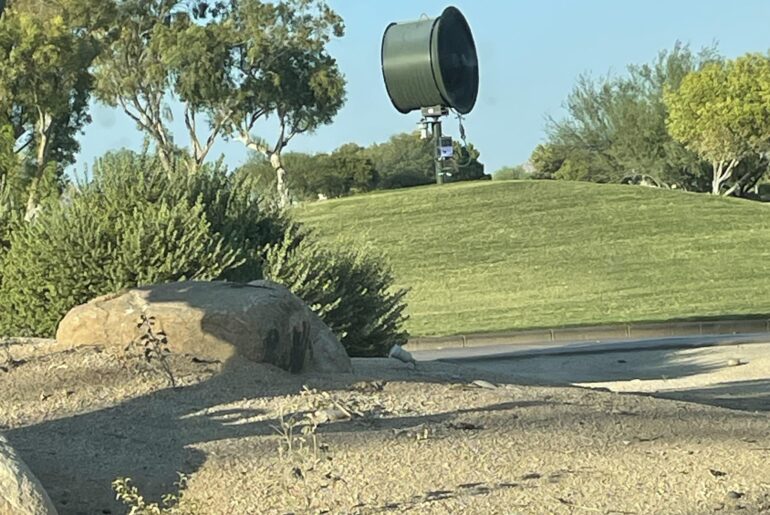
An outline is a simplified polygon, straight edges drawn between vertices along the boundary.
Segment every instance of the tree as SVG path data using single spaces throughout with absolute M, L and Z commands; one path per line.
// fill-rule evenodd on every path
M 464 146 L 457 141 L 453 141 L 453 148 L 454 156 L 449 162 L 449 167 L 451 170 L 451 174 L 450 182 L 474 180 L 484 180 L 491 179 L 491 176 L 485 175 L 484 170 L 484 165 L 478 160 L 480 156 L 480 152 L 471 142 Z
M 703 165 L 699 157 L 671 138 L 666 129 L 666 106 L 663 100 L 663 90 L 676 89 L 687 74 L 719 59 L 713 48 L 705 48 L 695 55 L 687 46 L 677 43 L 671 51 L 661 52 L 651 64 L 628 67 L 628 74 L 623 77 L 607 77 L 597 81 L 586 75 L 580 76 L 566 103 L 567 117 L 558 121 L 551 119 L 548 126 L 548 142 L 533 153 L 532 160 L 540 176 L 599 182 L 619 182 L 629 175 L 642 173 L 655 177 L 661 182 L 676 184 L 683 187 L 700 185 L 697 177 L 703 174 Z
M 374 164 L 380 179 L 380 186 L 385 189 L 408 187 L 435 183 L 434 142 L 428 139 L 422 140 L 417 133 L 402 133 L 394 135 L 386 142 L 372 145 L 367 149 L 367 153 Z
M 79 146 L 76 137 L 84 125 L 89 122 L 88 103 L 92 87 L 92 78 L 88 69 L 99 51 L 101 42 L 106 35 L 106 23 L 109 18 L 109 3 L 92 0 L 64 0 L 54 3 L 29 0 L 10 1 L 0 15 L 0 59 L 3 63 L 0 73 L 0 115 L 12 128 L 15 153 L 31 165 L 27 168 L 29 188 L 26 212 L 28 219 L 34 215 L 42 194 L 41 184 L 47 175 L 59 176 L 65 165 L 72 163 Z
M 116 35 L 95 62 L 96 95 L 99 100 L 113 107 L 119 106 L 156 145 L 163 168 L 168 172 L 172 170 L 177 150 L 169 124 L 173 117 L 167 101 L 169 95 L 179 97 L 181 93 L 172 86 L 183 87 L 194 81 L 184 59 L 188 54 L 184 45 L 190 45 L 189 52 L 197 52 L 201 65 L 195 70 L 199 72 L 195 78 L 208 86 L 211 80 L 226 72 L 226 61 L 216 61 L 226 50 L 226 39 L 223 33 L 215 31 L 215 25 L 193 23 L 192 5 L 180 0 L 125 0 L 120 2 L 116 22 Z M 193 148 L 190 161 L 191 168 L 196 169 L 203 161 L 219 133 L 215 126 L 211 131 L 205 145 L 200 143 L 194 120 L 195 101 L 185 102 L 186 121 Z M 209 47 L 198 45 L 196 39 L 205 39 Z M 220 15 L 219 11 L 212 11 L 212 15 Z M 220 68 L 212 70 L 212 63 Z
M 378 175 L 373 162 L 365 153 L 365 149 L 355 144 L 349 143 L 340 147 L 328 155 L 316 156 L 316 168 L 310 179 L 310 184 L 314 191 L 329 197 L 337 197 L 354 193 L 366 192 L 374 189 L 378 181 Z
M 374 164 L 367 155 L 365 149 L 353 143 L 348 143 L 328 154 L 319 154 L 313 155 L 297 152 L 288 152 L 281 157 L 287 172 L 287 183 L 293 199 L 301 200 L 316 199 L 320 193 L 328 197 L 337 197 L 360 192 L 370 191 L 377 186 L 378 176 Z M 236 173 L 249 175 L 262 190 L 274 190 L 276 178 L 274 170 L 265 156 L 254 152 L 247 162 Z
M 533 151 L 531 155 L 530 160 L 533 166 L 534 170 L 532 177 L 535 179 L 554 179 L 556 174 L 560 169 L 566 159 L 562 152 L 563 149 L 551 143 L 538 144 Z
M 736 174 L 739 164 L 751 155 L 764 155 L 770 142 L 770 59 L 758 54 L 750 54 L 731 61 L 711 64 L 686 76 L 677 90 L 666 91 L 665 98 L 669 111 L 667 126 L 672 136 L 688 148 L 712 164 L 711 193 L 729 195 L 758 181 L 757 168 L 753 167 L 741 174 Z M 731 179 L 732 184 L 724 188 Z
M 210 107 L 214 118 L 227 118 L 225 129 L 229 135 L 234 135 L 248 147 L 267 157 L 276 174 L 276 181 L 280 205 L 286 205 L 290 201 L 282 152 L 294 137 L 330 123 L 345 101 L 345 81 L 335 61 L 328 53 L 326 47 L 332 37 L 343 37 L 344 27 L 341 18 L 322 1 L 306 0 L 290 0 L 277 4 L 263 4 L 255 0 L 246 0 L 239 3 L 234 20 L 240 34 L 250 35 L 237 45 L 236 72 L 242 78 L 243 90 L 234 106 L 229 99 L 212 103 Z M 258 121 L 273 116 L 278 124 L 277 136 L 271 143 L 253 133 Z
M 344 80 L 335 61 L 325 49 L 332 37 L 341 37 L 344 31 L 341 18 L 321 0 L 286 0 L 272 4 L 258 0 L 224 1 L 210 4 L 183 0 L 125 0 L 120 5 L 120 32 L 96 66 L 99 98 L 109 105 L 120 106 L 157 145 L 165 168 L 170 171 L 177 149 L 169 123 L 173 116 L 166 101 L 173 97 L 183 104 L 185 124 L 190 141 L 189 168 L 194 170 L 202 165 L 218 137 L 236 137 L 268 159 L 276 172 L 280 203 L 287 204 L 289 195 L 281 153 L 293 138 L 330 122 L 344 102 Z M 254 133 L 257 123 L 272 117 L 278 124 L 278 135 L 271 144 Z M 204 129 L 200 119 L 207 120 L 208 128 Z

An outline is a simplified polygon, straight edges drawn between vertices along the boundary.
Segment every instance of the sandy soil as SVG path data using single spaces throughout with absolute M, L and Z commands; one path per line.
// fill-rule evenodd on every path
M 293 376 L 271 367 L 238 361 L 222 364 L 196 362 L 189 356 L 172 356 L 172 366 L 180 388 L 169 388 L 163 375 L 137 357 L 125 357 L 100 348 L 48 352 L 43 344 L 37 352 L 15 352 L 17 361 L 0 367 L 0 427 L 40 479 L 62 514 L 116 514 L 128 511 L 115 501 L 110 485 L 116 477 L 131 477 L 146 497 L 157 501 L 163 493 L 175 492 L 178 471 L 189 477 L 181 506 L 184 512 L 210 514 L 292 513 L 636 513 L 641 514 L 770 513 L 770 416 L 767 411 L 732 410 L 710 405 L 574 387 L 532 386 L 514 376 L 443 363 L 421 363 L 415 368 L 390 359 L 354 360 L 355 373 L 341 376 Z M 317 451 L 299 449 L 300 439 L 293 439 L 294 451 L 278 453 L 287 440 L 276 429 L 293 414 L 317 421 Z

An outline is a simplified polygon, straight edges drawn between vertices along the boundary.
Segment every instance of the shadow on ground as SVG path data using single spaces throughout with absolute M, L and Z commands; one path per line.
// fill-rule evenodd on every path
M 391 379 L 386 370 L 371 378 L 363 374 L 346 374 L 332 377 L 307 376 L 306 380 L 272 367 L 248 362 L 235 358 L 226 363 L 220 373 L 201 383 L 183 388 L 163 390 L 133 398 L 111 407 L 64 417 L 8 431 L 6 436 L 44 485 L 62 514 L 122 513 L 126 510 L 116 502 L 110 486 L 111 481 L 119 477 L 134 477 L 143 492 L 149 499 L 158 499 L 162 494 L 176 491 L 177 473 L 192 474 L 203 465 L 207 456 L 194 446 L 212 441 L 274 435 L 275 418 L 248 422 L 248 418 L 266 414 L 257 410 L 230 409 L 223 405 L 246 399 L 296 395 L 302 383 L 321 389 L 346 389 L 356 382 L 368 379 Z M 620 353 L 612 356 L 612 362 L 599 362 L 595 358 L 581 367 L 567 356 L 556 368 L 551 363 L 547 368 L 535 360 L 524 364 L 527 374 L 507 374 L 512 384 L 564 384 L 594 378 L 598 368 L 605 379 L 657 378 L 667 375 L 671 377 L 699 373 L 717 365 L 673 361 L 663 353 L 658 359 L 634 363 Z M 424 423 L 440 423 L 475 410 L 462 409 L 435 414 L 384 418 L 366 426 L 351 421 L 328 424 L 322 431 L 335 432 L 356 432 L 408 428 Z M 482 371 L 473 369 L 464 377 L 446 377 L 415 372 L 409 381 L 447 383 L 475 379 L 500 380 L 495 370 Z M 544 399 L 522 399 L 485 406 L 476 411 L 499 411 L 558 403 Z M 249 448 L 249 452 L 274 454 L 276 441 L 260 437 Z M 209 324 L 218 338 L 228 339 L 229 333 L 219 324 Z M 703 398 L 718 399 L 725 393 L 703 391 Z M 184 302 L 182 291 L 164 301 Z M 768 386 L 760 382 L 750 387 L 755 393 Z M 393 378 L 403 381 L 403 370 L 393 371 Z M 231 423 L 232 418 L 245 420 L 245 423 Z M 206 411 L 215 407 L 223 407 L 214 413 Z
M 680 392 L 662 392 L 655 394 L 656 397 L 688 401 L 739 410 L 752 411 L 763 411 L 770 412 L 770 379 L 760 380 L 734 381 L 708 387 L 690 389 Z
M 683 358 L 672 350 L 624 351 L 610 351 L 604 350 L 600 352 L 588 352 L 540 355 L 509 355 L 493 356 L 488 359 L 480 358 L 442 360 L 453 363 L 470 365 L 475 368 L 509 375 L 514 378 L 541 384 L 568 385 L 574 383 L 641 380 L 682 378 L 716 370 L 724 366 L 722 360 L 710 362 L 694 358 Z
M 573 385 L 605 387 L 618 391 L 648 395 L 661 398 L 680 400 L 745 411 L 770 411 L 770 378 L 760 377 L 768 366 L 761 363 L 766 358 L 761 355 L 767 344 L 677 349 L 626 350 L 527 356 L 523 354 L 491 357 L 487 359 L 475 358 L 469 360 L 455 359 L 445 360 L 457 364 L 466 364 L 476 369 L 503 374 L 520 383 L 565 386 Z M 741 379 L 743 368 L 728 365 L 731 354 L 739 356 L 748 354 L 757 362 L 756 367 Z
M 348 389 L 354 383 L 369 379 L 390 379 L 388 372 L 372 377 L 362 374 L 346 374 L 333 378 L 316 375 L 293 375 L 271 366 L 257 364 L 236 358 L 224 365 L 221 373 L 204 382 L 192 386 L 162 390 L 124 401 L 113 407 L 65 417 L 7 431 L 6 436 L 42 482 L 62 514 L 122 513 L 126 510 L 115 499 L 109 483 L 117 477 L 132 477 L 148 499 L 159 499 L 163 494 L 177 491 L 178 473 L 191 474 L 200 468 L 206 459 L 204 453 L 193 447 L 198 444 L 219 440 L 275 435 L 276 420 L 260 410 L 227 408 L 228 403 L 255 398 L 262 399 L 299 393 L 301 383 L 322 390 Z M 479 411 L 499 411 L 549 404 L 553 401 L 521 400 L 482 407 L 421 416 L 389 417 L 364 425 L 351 421 L 342 421 L 324 426 L 323 432 L 350 432 L 392 430 L 445 422 L 459 415 Z M 253 452 L 276 453 L 277 438 L 259 438 L 249 450 Z M 450 379 L 424 376 L 417 371 L 412 381 L 448 383 Z M 403 381 L 402 363 L 394 372 Z M 251 422 L 247 419 L 261 415 L 261 421 Z

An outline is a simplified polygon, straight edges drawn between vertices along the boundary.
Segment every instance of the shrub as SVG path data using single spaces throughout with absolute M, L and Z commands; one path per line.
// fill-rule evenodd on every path
M 2 263 L 0 297 L 0 333 L 24 336 L 52 336 L 58 322 L 68 310 L 97 296 L 139 285 L 189 279 L 261 278 L 261 257 L 257 249 L 281 237 L 280 220 L 269 220 L 270 215 L 259 212 L 256 202 L 248 201 L 246 188 L 239 190 L 216 166 L 194 174 L 165 174 L 153 158 L 128 152 L 107 155 L 95 168 L 93 180 L 56 203 L 49 204 L 32 223 L 20 225 L 10 236 L 10 247 Z
M 393 345 L 405 343 L 406 333 L 402 330 L 405 290 L 392 290 L 393 276 L 380 260 L 359 250 L 333 250 L 324 248 L 282 214 L 261 205 L 249 177 L 226 174 L 220 166 L 209 166 L 191 174 L 183 169 L 168 175 L 153 156 L 124 151 L 107 155 L 95 165 L 92 181 L 70 191 L 59 201 L 48 203 L 32 223 L 16 223 L 8 238 L 10 247 L 0 258 L 0 335 L 52 336 L 60 319 L 73 307 L 101 295 L 141 285 L 191 279 L 249 281 L 265 277 L 282 283 L 307 302 L 334 331 L 352 356 L 385 355 Z
M 302 230 L 299 226 L 291 226 L 280 243 L 270 246 L 266 254 L 265 277 L 283 284 L 305 301 L 317 313 L 339 338 L 349 355 L 361 357 L 385 356 L 394 344 L 404 345 L 408 334 L 401 328 L 406 319 L 404 298 L 407 292 L 393 287 L 394 278 L 389 267 L 383 264 L 384 260 L 362 249 L 329 248 L 312 238 L 312 234 Z
M 493 176 L 493 180 L 499 181 L 502 180 L 520 180 L 529 179 L 530 175 L 522 165 L 518 165 L 511 167 L 504 167 L 494 172 Z

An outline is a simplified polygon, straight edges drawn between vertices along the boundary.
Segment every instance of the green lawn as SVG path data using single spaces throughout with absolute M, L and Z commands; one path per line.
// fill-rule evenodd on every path
M 543 327 L 770 313 L 770 204 L 641 187 L 552 181 L 471 182 L 467 183 L 378 193 L 310 204 L 297 210 L 297 216 L 326 238 L 369 242 L 386 254 L 394 268 L 400 286 L 412 288 L 408 297 L 411 334 L 422 336 Z

